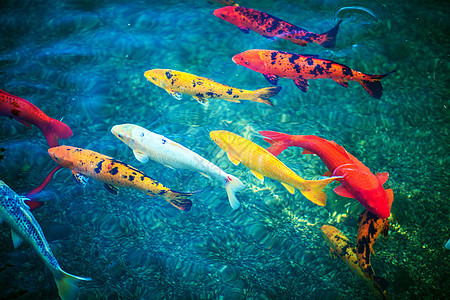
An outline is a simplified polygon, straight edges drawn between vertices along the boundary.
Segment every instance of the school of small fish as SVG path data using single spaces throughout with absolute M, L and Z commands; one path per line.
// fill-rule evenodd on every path
M 390 227 L 388 221 L 393 201 L 393 189 L 383 187 L 389 176 L 387 172 L 373 174 L 364 164 L 338 144 L 314 135 L 293 135 L 271 131 L 260 131 L 261 136 L 271 145 L 266 149 L 235 133 L 220 129 L 209 132 L 211 140 L 224 150 L 234 165 L 241 163 L 263 182 L 265 177 L 278 181 L 293 195 L 297 189 L 310 201 L 320 206 L 325 206 L 327 197 L 323 189 L 335 180 L 341 184 L 333 190 L 340 196 L 354 198 L 366 208 L 359 218 L 356 247 L 336 228 L 323 224 L 321 231 L 333 254 L 341 258 L 353 272 L 366 281 L 376 296 L 389 299 L 386 291 L 387 281 L 374 275 L 369 256 L 374 253 L 373 246 L 380 233 L 386 236 Z M 60 297 L 64 299 L 77 299 L 78 283 L 92 279 L 71 275 L 62 270 L 52 252 L 37 221 L 30 212 L 43 204 L 33 199 L 33 195 L 44 189 L 57 170 L 65 168 L 71 171 L 76 182 L 84 187 L 90 177 L 102 182 L 106 190 L 117 196 L 119 186 L 134 189 L 151 196 L 159 196 L 180 210 L 189 211 L 192 205 L 192 195 L 201 195 L 199 191 L 180 192 L 166 186 L 134 167 L 108 156 L 86 149 L 60 144 L 58 140 L 69 138 L 73 134 L 69 126 L 48 116 L 29 101 L 0 90 L 0 115 L 12 118 L 31 128 L 31 123 L 39 128 L 49 145 L 48 154 L 58 164 L 39 187 L 24 196 L 19 196 L 0 179 L 0 222 L 5 221 L 11 228 L 14 246 L 18 247 L 23 240 L 30 244 L 54 276 Z M 208 78 L 170 69 L 150 69 L 143 74 L 150 82 L 164 90 L 179 101 L 185 94 L 206 106 L 212 98 L 238 103 L 245 100 L 275 106 L 270 99 L 282 91 L 278 85 L 279 77 L 291 79 L 302 92 L 308 91 L 308 80 L 329 78 L 346 88 L 350 81 L 356 81 L 374 98 L 381 99 L 383 89 L 380 80 L 394 71 L 380 75 L 370 75 L 354 70 L 343 64 L 314 55 L 308 55 L 261 49 L 249 49 L 230 58 L 237 64 L 262 74 L 274 86 L 247 90 L 222 84 Z M 199 173 L 219 183 L 226 190 L 228 201 L 233 209 L 239 209 L 240 203 L 236 194 L 247 186 L 238 177 L 227 173 L 204 157 L 159 133 L 153 132 L 136 124 L 117 124 L 111 128 L 111 133 L 133 150 L 134 157 L 143 164 L 151 160 L 171 168 L 188 170 Z M 269 39 L 286 39 L 303 47 L 312 42 L 329 49 L 335 47 L 340 21 L 332 28 L 321 34 L 313 33 L 264 12 L 240 6 L 233 1 L 215 1 L 229 6 L 217 9 L 212 13 L 217 17 L 236 26 L 246 34 L 253 31 Z M 320 180 L 308 180 L 302 178 L 276 157 L 289 147 L 302 147 L 303 153 L 318 155 L 329 170 Z M 0 159 L 4 159 L 6 149 L 2 149 Z

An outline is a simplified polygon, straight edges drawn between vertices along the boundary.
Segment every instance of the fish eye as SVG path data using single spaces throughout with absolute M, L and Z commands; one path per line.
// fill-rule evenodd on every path
M 118 132 L 118 137 L 121 138 L 123 138 L 123 135 L 119 133 Z

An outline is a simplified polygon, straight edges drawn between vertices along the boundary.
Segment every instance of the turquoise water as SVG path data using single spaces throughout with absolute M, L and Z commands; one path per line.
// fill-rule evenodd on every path
M 252 32 L 248 34 L 211 14 L 220 4 L 204 1 L 4 1 L 0 2 L 0 88 L 32 102 L 53 118 L 61 119 L 72 128 L 74 135 L 61 143 L 97 151 L 129 163 L 176 191 L 205 190 L 195 197 L 192 211 L 182 212 L 163 201 L 129 189 L 121 189 L 119 196 L 110 195 L 99 183 L 92 179 L 84 189 L 76 185 L 69 170 L 60 170 L 41 196 L 48 203 L 34 212 L 62 268 L 71 274 L 93 277 L 93 281 L 80 283 L 79 299 L 158 299 L 162 298 L 229 299 L 294 299 L 365 299 L 373 297 L 366 285 L 352 275 L 343 262 L 331 259 L 319 229 L 324 223 L 335 226 L 356 241 L 357 219 L 363 208 L 357 201 L 337 196 L 329 186 L 327 207 L 316 206 L 297 192 L 293 196 L 279 183 L 267 178 L 263 184 L 244 167 L 231 164 L 225 154 L 209 137 L 210 130 L 229 130 L 264 146 L 268 146 L 257 133 L 261 130 L 273 130 L 294 134 L 312 134 L 336 141 L 375 172 L 387 171 L 390 175 L 387 183 L 394 191 L 390 235 L 376 241 L 372 264 L 377 275 L 389 280 L 388 294 L 397 299 L 444 299 L 449 297 L 449 251 L 443 247 L 449 238 L 448 171 L 449 40 L 448 5 L 418 1 L 269 1 L 240 1 L 240 5 L 261 10 L 315 32 L 325 32 L 343 19 L 335 48 L 330 50 L 314 44 L 303 47 L 284 40 L 272 41 Z M 309 91 L 303 94 L 289 79 L 279 79 L 282 90 L 273 100 L 275 107 L 247 101 L 239 104 L 213 99 L 207 109 L 186 95 L 180 102 L 146 80 L 144 71 L 155 68 L 168 68 L 204 76 L 238 88 L 255 89 L 270 86 L 262 75 L 235 64 L 230 57 L 252 48 L 271 49 L 297 53 L 316 54 L 370 74 L 381 74 L 397 69 L 383 80 L 384 94 L 380 100 L 370 97 L 356 81 L 346 89 L 329 80 L 311 80 Z M 134 123 L 165 136 L 195 151 L 243 181 L 248 187 L 237 194 L 242 206 L 236 212 L 230 208 L 224 189 L 197 173 L 173 170 L 154 163 L 142 164 L 135 159 L 130 149 L 110 133 L 112 125 Z M 39 185 L 55 164 L 47 154 L 48 145 L 37 127 L 30 129 L 3 116 L 0 120 L 0 178 L 18 193 L 24 194 Z M 0 226 L 0 299 L 58 299 L 58 293 L 50 272 L 26 244 L 14 250 L 8 226 Z M 302 149 L 292 148 L 279 155 L 281 160 L 303 177 L 311 179 L 327 170 L 318 157 L 300 155 Z

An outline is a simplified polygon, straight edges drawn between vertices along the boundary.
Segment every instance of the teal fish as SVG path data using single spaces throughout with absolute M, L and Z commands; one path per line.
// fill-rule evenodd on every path
M 8 186 L 4 182 L 0 180 L 0 222 L 5 221 L 11 228 L 13 243 L 16 248 L 25 240 L 31 245 L 49 269 L 53 275 L 57 285 L 60 297 L 64 300 L 69 299 L 77 299 L 78 288 L 75 283 L 82 280 L 88 281 L 92 278 L 84 278 L 69 274 L 62 270 L 52 252 L 48 243 L 45 238 L 41 228 L 24 201 L 30 199 L 18 195 Z

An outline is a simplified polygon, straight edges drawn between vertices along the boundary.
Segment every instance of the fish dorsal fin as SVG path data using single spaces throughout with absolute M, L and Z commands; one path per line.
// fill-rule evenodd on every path
M 340 85 L 346 88 L 348 88 L 349 82 L 349 80 L 348 79 L 338 78 L 334 78 L 332 79 Z
M 389 203 L 389 207 L 390 209 L 394 200 L 394 196 L 393 191 L 392 189 L 387 189 L 385 190 L 386 192 L 388 197 Z
M 149 161 L 149 157 L 142 152 L 135 150 L 133 150 L 133 153 L 136 159 L 142 163 L 147 163 Z
M 263 75 L 266 79 L 267 81 L 273 85 L 277 85 L 278 84 L 279 76 L 275 75 L 263 74 Z
M 387 181 L 389 177 L 389 173 L 387 172 L 379 172 L 381 173 L 376 173 L 375 175 L 382 185 Z
M 209 107 L 209 102 L 207 98 L 195 96 L 192 96 L 197 102 L 207 107 L 208 105 Z
M 295 188 L 285 183 L 281 182 L 281 184 L 290 192 L 288 193 L 294 194 L 295 192 Z
M 251 170 L 251 171 L 256 178 L 258 178 L 262 183 L 264 180 L 264 176 L 256 171 L 255 170 Z
M 11 233 L 13 242 L 15 248 L 17 248 L 22 244 L 23 240 L 13 229 L 11 229 Z
M 335 146 L 337 149 L 339 151 L 346 154 L 348 157 L 348 152 L 340 145 L 335 142 L 336 141 L 331 141 L 331 144 Z
M 167 92 L 168 93 L 177 100 L 181 100 L 183 96 L 182 93 L 166 89 L 168 90 L 166 90 Z
M 78 184 L 83 187 L 85 187 L 88 181 L 89 177 L 86 176 L 82 174 L 75 171 L 72 171 L 73 175 L 74 178 L 77 183 Z
M 109 192 L 112 194 L 117 196 L 118 194 L 118 190 L 120 190 L 116 187 L 112 185 L 105 183 L 104 184 L 104 188 Z
M 239 159 L 236 158 L 228 152 L 227 151 L 227 155 L 229 159 L 233 164 L 237 166 L 237 164 L 238 166 L 240 162 Z
M 351 198 L 355 198 L 354 197 L 343 185 L 340 185 L 333 189 L 333 190 L 335 193 L 343 197 Z

